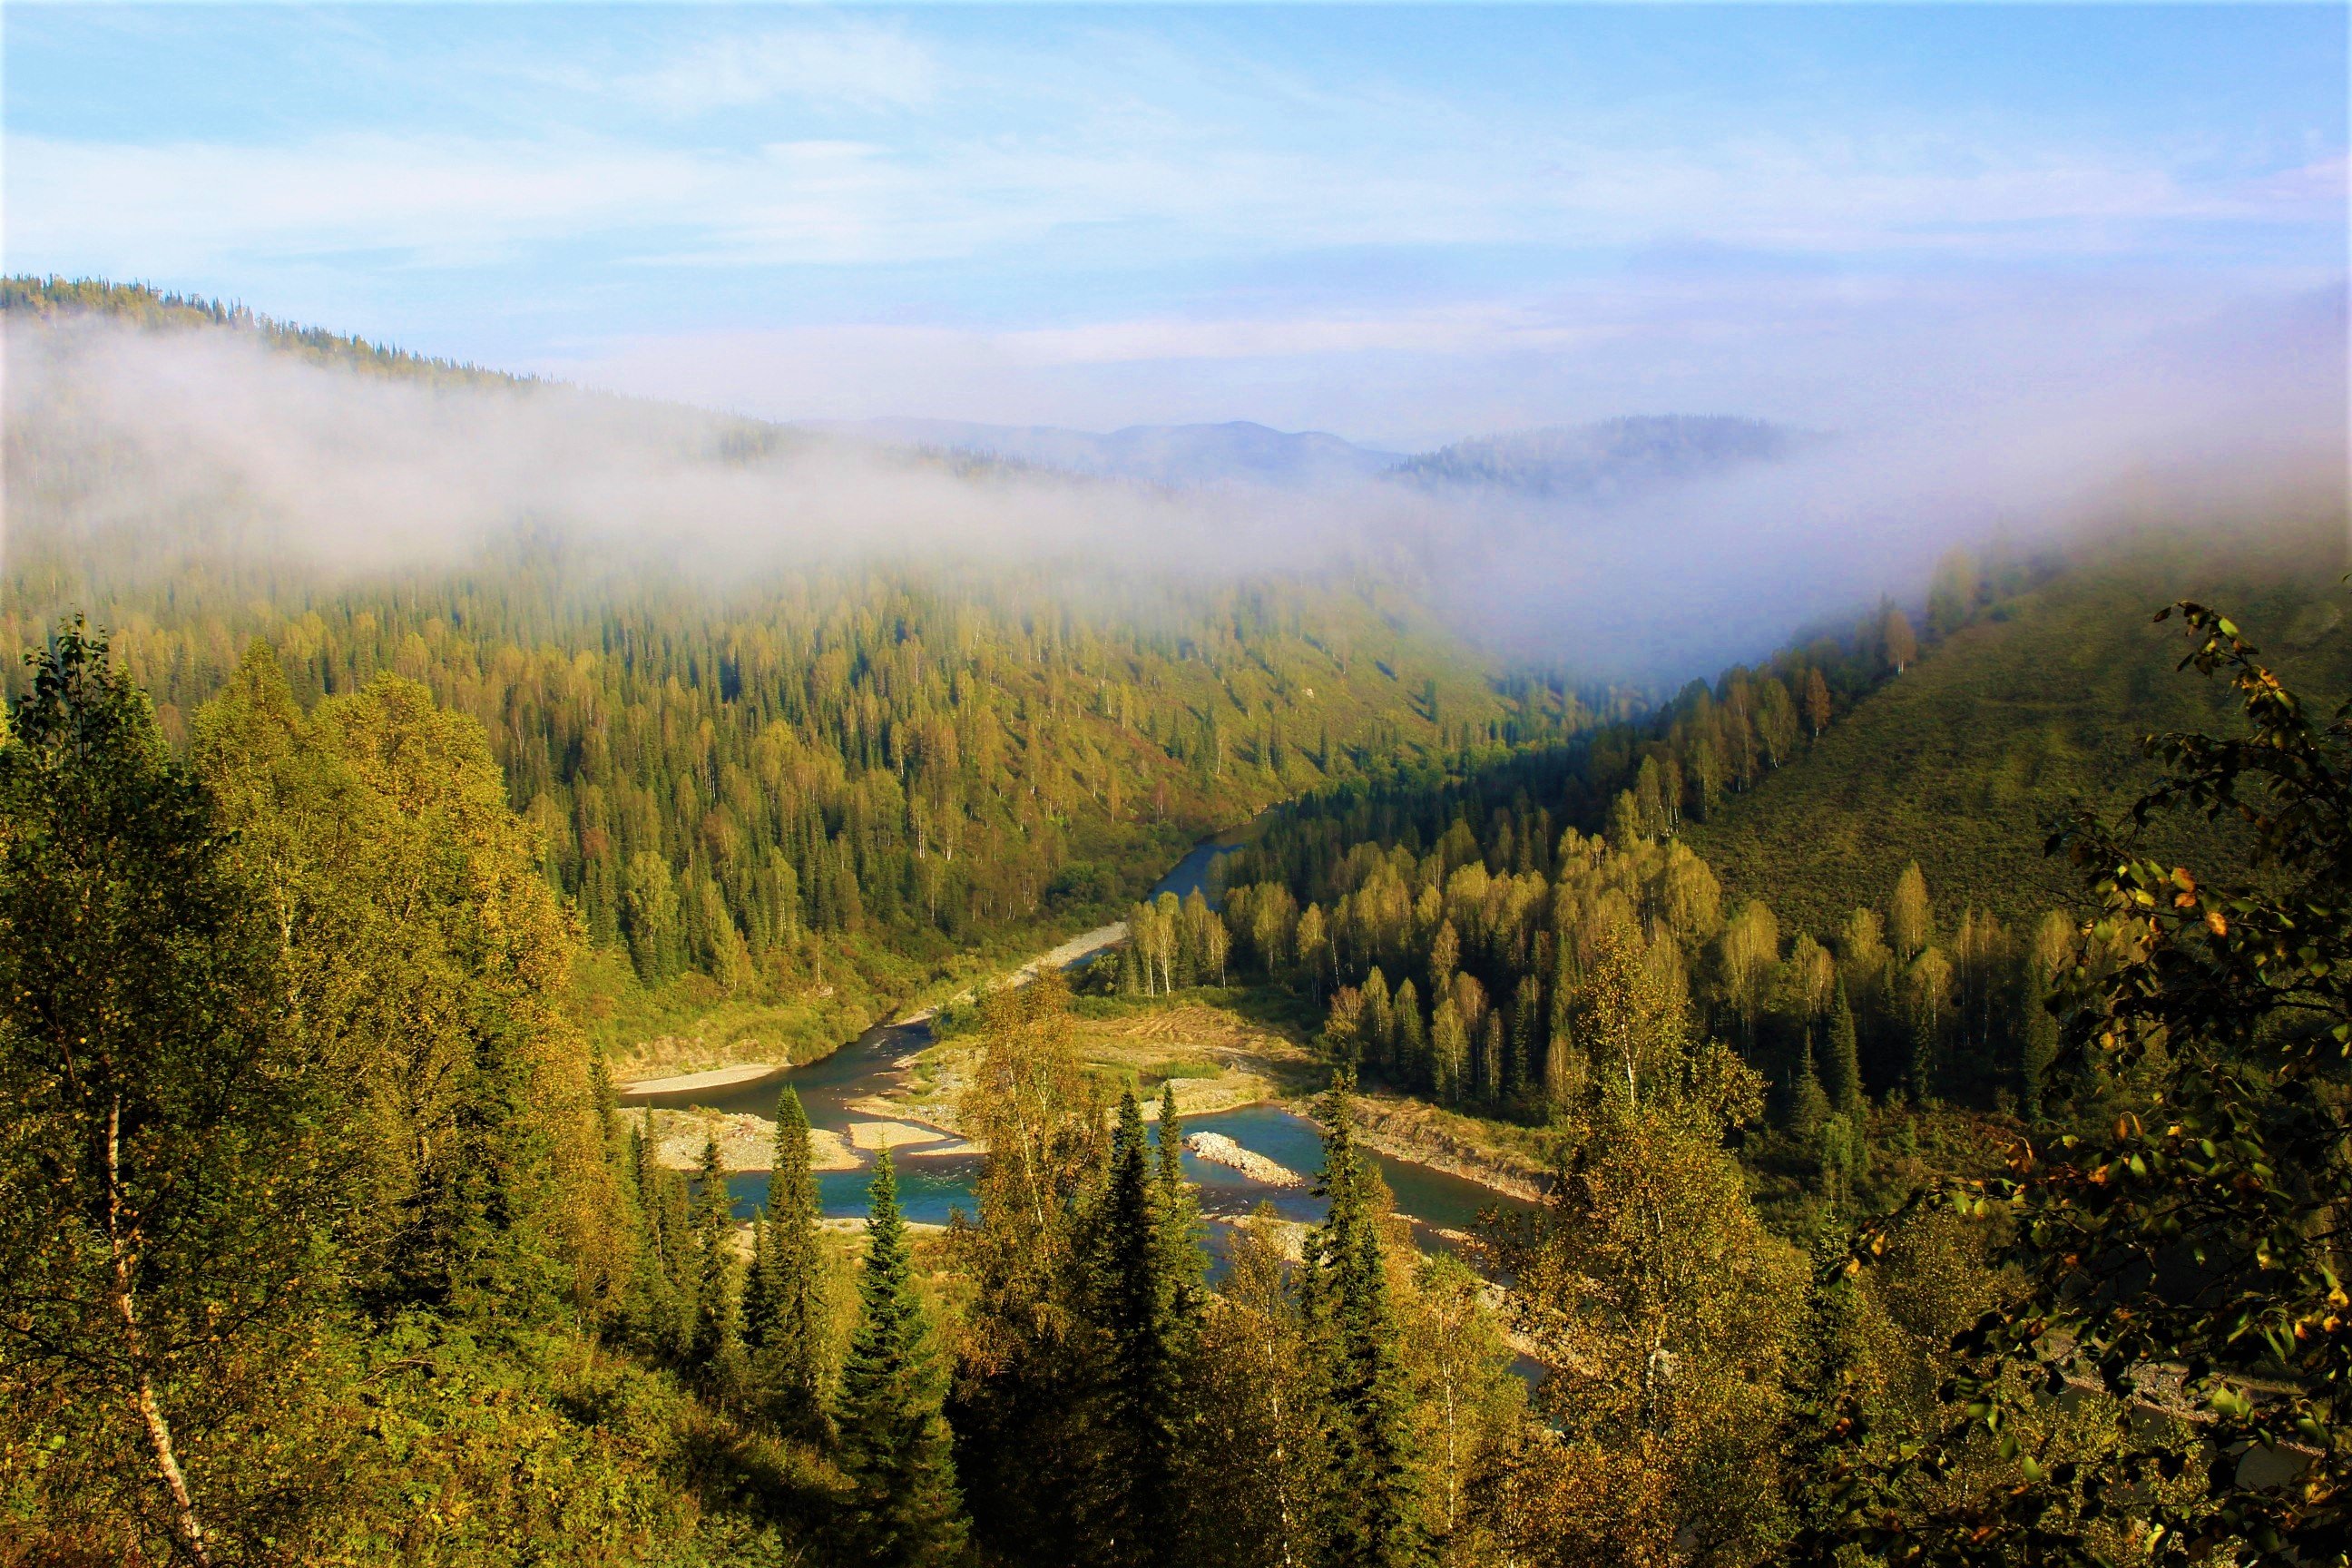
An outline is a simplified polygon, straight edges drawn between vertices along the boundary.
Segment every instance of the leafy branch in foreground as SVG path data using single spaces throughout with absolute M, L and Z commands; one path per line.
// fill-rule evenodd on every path
M 1864 1232 L 1845 1268 L 1864 1268 L 1908 1215 L 1936 1205 L 2011 1215 L 2028 1288 L 1958 1339 L 1950 1427 L 1923 1441 L 1849 1447 L 1834 1519 L 1803 1543 L 1818 1561 L 1849 1542 L 1902 1563 L 2351 1562 L 2352 1311 L 2344 1283 L 2352 1152 L 2346 1062 L 2352 1050 L 2352 701 L 2316 722 L 2226 617 L 2187 601 L 2178 605 L 2195 644 L 2179 667 L 2226 677 L 2240 696 L 2251 732 L 2238 740 L 2175 732 L 2144 742 L 2171 773 L 2114 826 L 2079 814 L 2052 836 L 2081 869 L 2098 912 L 2081 928 L 2070 977 L 2059 1081 L 2073 1094 L 2075 1132 L 2012 1148 L 2007 1177 L 1942 1184 Z M 2241 821 L 2252 836 L 2251 875 L 2238 887 L 2207 882 L 2146 852 L 2143 831 L 2159 814 L 2184 809 Z

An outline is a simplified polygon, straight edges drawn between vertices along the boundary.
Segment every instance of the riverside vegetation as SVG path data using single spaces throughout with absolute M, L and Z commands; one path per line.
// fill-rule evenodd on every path
M 387 585 L 201 562 L 173 588 L 38 527 L 10 563 L 9 630 L 29 643 L 0 752 L 0 1562 L 1166 1563 L 2343 1563 L 2351 1322 L 2343 1280 L 2352 920 L 2352 714 L 2297 699 L 2305 668 L 2340 682 L 2346 648 L 2326 597 L 2260 577 L 2298 661 L 2284 679 L 2221 615 L 2190 604 L 2189 664 L 2228 698 L 2126 760 L 2008 778 L 2017 810 L 2051 816 L 2074 884 L 2017 883 L 1999 822 L 1885 859 L 1920 810 L 1902 740 L 1988 688 L 2008 648 L 2124 636 L 2089 560 L 1947 562 L 1918 623 L 1895 607 L 1650 708 L 1532 679 L 1495 685 L 1359 591 L 1308 584 L 1192 602 L 1180 640 L 1021 611 L 1034 584 L 780 586 L 729 621 L 678 587 L 608 615 L 518 556 Z M 1090 1066 L 1070 986 L 1055 974 L 959 1009 L 960 1129 L 985 1151 L 972 1211 L 937 1233 L 905 1224 L 886 1154 L 862 1235 L 820 1226 L 806 1117 L 782 1094 L 764 1205 L 738 1225 L 715 1146 L 692 1175 L 661 1168 L 615 1115 L 609 1047 L 701 1008 L 803 1039 L 839 1020 L 800 999 L 819 976 L 875 1008 L 982 952 L 1117 910 L 1175 843 L 1294 795 L 1224 867 L 1225 895 L 1135 909 L 1130 943 L 1081 984 L 1313 1020 L 1327 1213 L 1303 1237 L 1265 1214 L 1235 1228 L 1213 1282 L 1170 1089 L 1149 1125 L 1134 1084 Z M 1539 1211 L 1492 1223 L 1467 1256 L 1422 1257 L 1360 1149 L 1357 1099 L 1377 1092 L 1549 1173 Z M 1817 815 L 1832 751 L 1867 852 L 1811 867 L 1777 825 Z M 71 592 L 104 606 L 121 643 L 39 609 Z M 2129 808 L 2065 816 L 2064 790 L 2104 781 Z M 1874 731 L 1892 737 L 1876 788 L 1850 777 Z M 2099 698 L 2116 729 L 2162 681 Z M 1307 741 L 1307 668 L 1338 718 Z

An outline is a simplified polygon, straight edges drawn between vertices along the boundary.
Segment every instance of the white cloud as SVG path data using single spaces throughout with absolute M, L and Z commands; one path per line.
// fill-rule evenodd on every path
M 999 133 L 950 116 L 887 138 L 793 137 L 713 146 L 585 131 L 493 138 L 372 132 L 272 146 L 188 140 L 150 144 L 25 135 L 11 138 L 7 181 L 11 251 L 41 267 L 191 271 L 274 257 L 373 249 L 415 261 L 466 264 L 535 240 L 602 244 L 608 258 L 728 267 L 906 263 L 984 257 L 1090 227 L 1125 226 L 1149 234 L 1139 252 L 1244 257 L 1339 247 L 1530 245 L 1573 248 L 1633 246 L 1662 237 L 1833 254 L 1875 250 L 1967 251 L 1990 257 L 2132 251 L 2156 225 L 2326 220 L 2345 205 L 2341 158 L 2258 180 L 2187 184 L 2157 154 L 1979 146 L 1964 161 L 1934 138 L 1868 147 L 1759 136 L 1719 146 L 1606 145 L 1465 127 L 1406 153 L 1343 138 L 1317 143 L 1189 126 L 1148 115 L 1056 132 Z M 677 95 L 703 81 L 710 101 L 732 101 L 762 84 L 822 77 L 845 94 L 923 79 L 884 34 L 878 42 L 778 49 L 799 78 L 762 56 L 662 66 L 646 92 Z
M 937 55 L 928 44 L 894 28 L 849 24 L 837 26 L 771 31 L 749 36 L 707 39 L 668 57 L 649 70 L 618 76 L 611 85 L 619 95 L 666 113 L 681 116 L 792 100 L 866 109 L 914 109 L 933 101 L 942 75 Z

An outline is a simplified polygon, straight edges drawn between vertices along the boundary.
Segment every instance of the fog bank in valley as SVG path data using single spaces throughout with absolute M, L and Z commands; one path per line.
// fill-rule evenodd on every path
M 1304 489 L 1234 479 L 1179 489 L 946 457 L 548 384 L 455 384 L 309 362 L 229 331 L 142 330 L 94 319 L 7 323 L 7 549 L 64 535 L 131 570 L 165 571 L 183 549 L 360 572 L 459 561 L 522 530 L 622 572 L 680 572 L 713 583 L 870 559 L 940 566 L 992 563 L 1214 580 L 1265 573 L 1373 572 L 1404 584 L 1479 644 L 1581 672 L 1682 677 L 1764 651 L 1801 624 L 1919 587 L 1937 553 L 1998 535 L 2029 550 L 2126 509 L 2223 514 L 2343 507 L 2346 414 L 2344 307 L 2333 293 L 2237 314 L 2189 336 L 2154 337 L 2066 376 L 1983 377 L 1965 388 L 1906 390 L 1899 419 L 1795 443 L 1789 456 L 1599 501 L 1350 474 Z

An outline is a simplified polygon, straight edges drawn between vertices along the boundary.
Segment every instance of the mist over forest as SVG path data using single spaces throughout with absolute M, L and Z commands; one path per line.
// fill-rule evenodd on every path
M 147 330 L 112 319 L 10 313 L 6 347 L 14 531 L 120 537 L 344 570 L 456 563 L 489 542 L 529 531 L 578 552 L 720 579 L 866 559 L 1076 563 L 1118 574 L 1235 581 L 1261 573 L 1374 573 L 1405 584 L 1481 647 L 1590 678 L 1689 676 L 1761 653 L 1796 626 L 1921 592 L 1928 565 L 1953 543 L 2032 552 L 2131 515 L 2158 491 L 2221 512 L 2326 489 L 2345 463 L 2341 301 L 2314 297 L 2272 317 L 2217 326 L 2190 342 L 2146 342 L 2074 384 L 1994 403 L 1954 398 L 1919 424 L 1845 433 L 1652 416 L 1579 431 L 1511 433 L 1433 452 L 1266 473 L 1264 461 L 1204 426 L 1181 461 L 1115 459 L 1080 443 L 993 438 L 984 426 L 884 427 L 937 438 L 899 446 L 533 381 L 354 375 L 229 331 Z
M 2352 381 L 2346 24 L 2340 6 L 5 6 L 0 45 L 0 1568 L 2352 1568 Z

